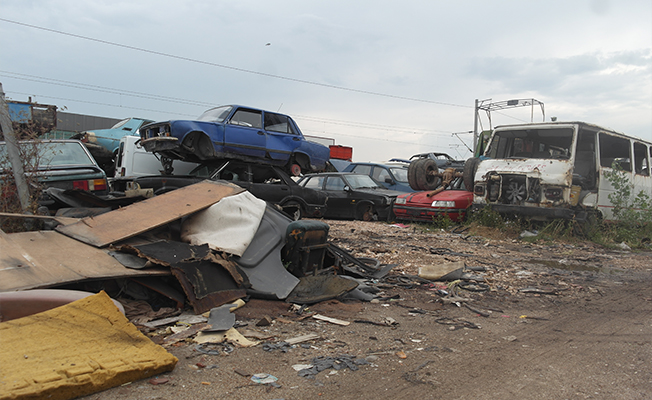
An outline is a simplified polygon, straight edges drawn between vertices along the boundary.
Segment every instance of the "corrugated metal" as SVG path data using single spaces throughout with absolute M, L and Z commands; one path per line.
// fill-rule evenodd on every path
M 122 120 L 120 119 L 110 118 L 86 115 L 62 112 L 57 112 L 57 122 L 56 129 L 59 131 L 67 131 L 78 132 L 96 129 L 109 129 L 118 122 Z

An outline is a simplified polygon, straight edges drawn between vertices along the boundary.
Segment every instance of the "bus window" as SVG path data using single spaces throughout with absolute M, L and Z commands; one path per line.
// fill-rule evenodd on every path
M 649 177 L 649 170 L 648 166 L 649 166 L 647 155 L 648 152 L 647 147 L 645 144 L 638 142 L 634 142 L 634 164 L 635 168 L 634 169 L 636 174 L 644 175 Z
M 614 163 L 616 164 L 625 171 L 630 172 L 632 171 L 631 164 L 630 145 L 630 141 L 627 139 L 614 136 L 602 132 L 599 134 L 600 146 L 600 166 L 611 168 Z

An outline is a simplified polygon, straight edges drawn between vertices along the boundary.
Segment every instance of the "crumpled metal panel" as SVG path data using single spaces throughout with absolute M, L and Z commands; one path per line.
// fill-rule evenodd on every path
M 201 182 L 118 209 L 101 215 L 85 218 L 77 223 L 64 226 L 58 226 L 56 230 L 68 236 L 97 247 L 102 247 L 137 235 L 206 208 L 227 196 L 243 192 L 242 188 L 229 184 L 206 180 Z

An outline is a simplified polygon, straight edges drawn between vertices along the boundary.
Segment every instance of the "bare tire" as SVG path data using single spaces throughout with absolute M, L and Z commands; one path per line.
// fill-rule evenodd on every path
M 303 216 L 303 211 L 301 206 L 298 202 L 294 201 L 289 201 L 282 206 L 282 208 L 287 215 L 293 220 L 296 221 L 300 220 Z
M 417 186 L 416 176 L 416 172 L 417 164 L 418 164 L 425 159 L 417 159 L 413 161 L 409 164 L 408 171 L 408 182 L 411 188 L 415 190 L 420 190 Z
M 441 182 L 441 177 L 434 175 L 434 174 L 438 173 L 438 168 L 436 163 L 434 160 L 426 158 L 420 161 L 415 167 L 415 172 L 416 184 L 419 190 L 433 190 L 440 186 Z
M 467 159 L 464 165 L 463 174 L 463 180 L 465 187 L 467 191 L 473 192 L 474 183 L 475 175 L 477 171 L 478 165 L 480 163 L 480 159 L 477 157 L 474 157 Z
M 374 220 L 374 216 L 375 214 L 373 206 L 370 204 L 362 204 L 358 206 L 356 219 L 366 221 L 370 221 Z

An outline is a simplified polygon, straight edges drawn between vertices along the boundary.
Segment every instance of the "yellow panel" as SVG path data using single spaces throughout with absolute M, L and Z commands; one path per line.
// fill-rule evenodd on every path
M 3 344 L 15 344 L 0 346 L 0 364 L 2 371 L 0 382 L 0 400 L 11 399 L 34 399 L 65 400 L 89 394 L 172 370 L 178 360 L 159 345 L 155 344 L 126 319 L 105 293 L 97 294 L 42 313 L 6 322 L 0 323 L 0 339 Z

